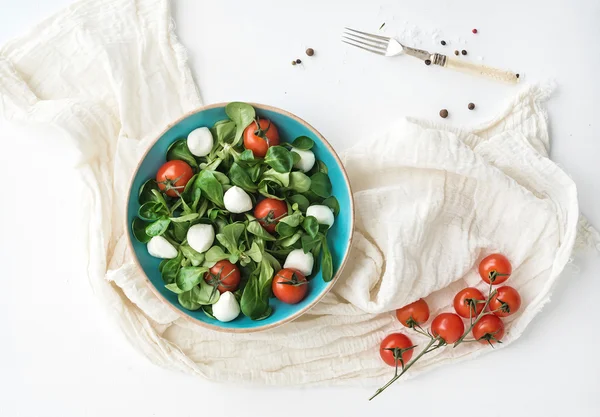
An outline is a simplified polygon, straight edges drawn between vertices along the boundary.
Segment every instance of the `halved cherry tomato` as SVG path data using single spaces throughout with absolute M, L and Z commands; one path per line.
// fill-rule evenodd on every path
M 501 284 L 507 280 L 512 272 L 512 267 L 506 256 L 499 254 L 493 254 L 484 258 L 479 265 L 479 273 L 483 281 L 489 284 L 490 282 L 494 285 Z
M 454 298 L 454 309 L 459 316 L 466 318 L 475 318 L 483 310 L 486 299 L 480 291 L 477 288 L 469 287 L 458 292 Z M 479 303 L 476 301 L 483 301 L 483 303 Z
M 308 282 L 303 274 L 296 270 L 290 269 L 282 269 L 275 274 L 272 283 L 272 289 L 275 296 L 277 298 L 281 301 L 288 304 L 295 304 L 301 301 L 306 295 L 308 291 Z
M 431 328 L 431 332 L 435 337 L 439 336 L 448 344 L 454 343 L 461 337 L 464 332 L 464 324 L 461 318 L 457 315 L 453 313 L 441 313 L 432 321 Z
M 257 128 L 256 122 L 252 122 L 245 130 L 243 135 L 244 137 L 244 147 L 252 151 L 253 155 L 260 158 L 265 157 L 269 147 L 279 145 L 280 141 L 278 131 L 275 125 L 267 119 L 259 119 L 259 128 Z
M 223 293 L 228 291 L 233 292 L 237 290 L 240 284 L 241 277 L 238 267 L 227 260 L 221 260 L 214 265 L 205 275 L 204 278 L 207 283 L 213 286 L 217 286 L 219 293 Z
M 401 367 L 400 356 L 404 364 L 408 363 L 412 357 L 413 353 L 413 349 L 408 349 L 414 346 L 411 340 L 406 335 L 399 333 L 393 333 L 384 338 L 380 345 L 380 355 L 383 361 L 388 365 L 396 367 L 396 366 Z M 407 349 L 401 352 L 401 357 L 400 354 L 400 349 Z
M 187 163 L 181 160 L 173 160 L 167 162 L 161 166 L 157 172 L 156 180 L 158 184 L 159 189 L 165 192 L 169 197 L 176 197 L 183 192 L 186 185 L 193 175 L 193 170 Z
M 501 340 L 504 335 L 504 325 L 501 319 L 495 315 L 491 314 L 485 314 L 475 325 L 472 332 L 475 339 L 484 344 L 491 344 L 496 343 Z
M 254 211 L 254 215 L 265 230 L 270 233 L 273 233 L 280 219 L 286 216 L 288 212 L 287 205 L 284 201 L 270 198 L 266 198 L 258 203 L 255 207 Z
M 502 286 L 496 290 L 496 294 L 491 299 L 489 305 L 489 310 L 493 312 L 496 316 L 505 317 L 513 314 L 518 311 L 521 305 L 521 298 L 517 290 L 509 286 Z
M 406 327 L 412 328 L 416 325 L 424 324 L 429 319 L 430 313 L 429 308 L 427 304 L 422 298 L 416 301 L 401 308 L 396 310 L 396 316 L 399 321 Z

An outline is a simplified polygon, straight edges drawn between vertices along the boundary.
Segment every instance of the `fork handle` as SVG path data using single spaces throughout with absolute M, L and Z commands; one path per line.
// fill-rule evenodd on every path
M 520 80 L 518 74 L 508 71 L 470 62 L 464 60 L 448 57 L 444 57 L 446 58 L 443 63 L 439 62 L 443 67 L 453 69 L 461 72 L 483 76 L 499 81 L 510 83 L 516 83 Z

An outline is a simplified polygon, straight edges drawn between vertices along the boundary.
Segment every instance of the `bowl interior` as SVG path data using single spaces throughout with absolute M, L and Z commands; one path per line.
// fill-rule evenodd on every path
M 140 266 L 156 290 L 166 301 L 186 315 L 218 330 L 231 331 L 258 331 L 288 321 L 300 315 L 316 302 L 333 284 L 348 251 L 352 235 L 353 221 L 351 194 L 346 176 L 333 150 L 321 139 L 320 135 L 301 120 L 272 108 L 263 108 L 259 105 L 253 105 L 260 117 L 268 118 L 277 126 L 282 140 L 288 142 L 301 135 L 308 136 L 316 142 L 313 151 L 317 158 L 327 165 L 334 195 L 340 203 L 340 212 L 328 234 L 328 243 L 332 254 L 334 270 L 334 279 L 328 283 L 324 282 L 320 271 L 311 280 L 306 298 L 296 305 L 285 304 L 273 297 L 270 301 L 274 311 L 268 318 L 260 321 L 254 321 L 242 315 L 233 321 L 225 323 L 213 319 L 205 315 L 202 310 L 188 311 L 179 305 L 176 295 L 165 288 L 158 267 L 160 260 L 149 255 L 145 244 L 140 243 L 133 237 L 130 226 L 128 226 L 129 239 Z M 227 118 L 224 105 L 216 105 L 199 111 L 186 117 L 167 130 L 149 150 L 140 164 L 132 182 L 127 209 L 127 224 L 131 225 L 140 206 L 137 197 L 139 189 L 146 180 L 154 178 L 157 170 L 166 160 L 166 152 L 169 145 L 178 139 L 186 137 L 194 129 L 202 126 L 211 127 L 218 121 Z

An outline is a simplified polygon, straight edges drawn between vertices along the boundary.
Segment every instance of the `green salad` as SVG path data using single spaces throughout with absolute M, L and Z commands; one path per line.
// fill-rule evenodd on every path
M 139 212 L 132 224 L 133 236 L 146 245 L 150 255 L 162 259 L 159 269 L 166 288 L 176 294 L 181 307 L 190 310 L 201 310 L 209 316 L 224 322 L 233 320 L 242 314 L 253 320 L 265 319 L 272 314 L 271 297 L 291 304 L 300 302 L 308 292 L 311 278 L 319 269 L 325 282 L 333 278 L 332 256 L 327 243 L 326 235 L 340 209 L 338 202 L 333 196 L 327 166 L 316 159 L 312 149 L 315 143 L 307 136 L 294 137 L 289 143 L 281 140 L 276 125 L 269 120 L 257 117 L 255 109 L 246 103 L 232 102 L 226 106 L 227 119 L 219 121 L 211 127 L 199 127 L 170 146 L 166 155 L 167 162 L 159 168 L 155 178 L 148 179 L 139 190 Z

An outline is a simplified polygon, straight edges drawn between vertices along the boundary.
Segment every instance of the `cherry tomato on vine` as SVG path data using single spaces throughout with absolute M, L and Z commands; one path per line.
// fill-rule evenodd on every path
M 491 299 L 489 305 L 489 310 L 493 312 L 496 316 L 502 317 L 506 317 L 511 315 L 518 311 L 521 305 L 521 298 L 517 290 L 509 286 L 502 286 L 496 290 L 496 294 Z
M 265 157 L 269 147 L 279 145 L 280 141 L 278 131 L 275 125 L 267 119 L 260 119 L 258 129 L 256 121 L 252 122 L 245 130 L 243 135 L 244 137 L 244 147 L 252 151 L 253 155 L 261 158 Z
M 159 189 L 171 197 L 177 197 L 178 193 L 182 193 L 186 185 L 193 175 L 193 170 L 187 163 L 181 160 L 173 160 L 167 162 L 161 166 L 157 172 L 156 179 Z
M 479 265 L 479 273 L 483 281 L 489 284 L 497 285 L 506 281 L 510 276 L 512 272 L 512 267 L 508 259 L 504 255 L 498 254 L 493 254 L 484 258 Z
M 296 270 L 290 269 L 282 269 L 275 274 L 272 283 L 272 289 L 275 296 L 277 298 L 281 301 L 288 304 L 295 304 L 304 299 L 308 291 L 308 282 L 303 274 Z
M 475 318 L 483 310 L 486 299 L 482 293 L 477 288 L 469 287 L 458 292 L 454 298 L 454 309 L 458 315 L 464 318 Z M 476 301 L 484 301 L 481 303 Z
M 415 325 L 419 325 L 425 323 L 429 319 L 430 313 L 429 308 L 427 304 L 422 298 L 401 308 L 396 310 L 396 316 L 400 323 L 407 327 L 411 328 Z
M 388 365 L 401 367 L 401 362 L 399 361 L 400 355 L 399 349 L 407 349 L 407 350 L 402 351 L 401 356 L 404 364 L 408 363 L 412 357 L 413 353 L 413 349 L 408 349 L 414 346 L 411 340 L 406 335 L 399 333 L 393 333 L 384 338 L 380 345 L 380 355 L 383 361 Z M 396 353 L 395 355 L 394 349 L 396 349 Z
M 254 211 L 254 215 L 265 230 L 270 233 L 273 233 L 280 219 L 286 216 L 288 212 L 287 205 L 284 201 L 271 198 L 266 198 L 258 203 L 255 207 Z
M 504 325 L 501 319 L 495 315 L 491 314 L 486 314 L 474 325 L 472 332 L 475 339 L 484 344 L 493 344 L 499 342 L 505 334 Z
M 238 267 L 227 260 L 221 260 L 214 265 L 205 275 L 204 278 L 207 283 L 213 286 L 217 286 L 219 293 L 223 293 L 228 291 L 233 292 L 237 290 L 240 284 L 241 277 Z
M 464 324 L 461 318 L 457 315 L 453 313 L 442 313 L 433 319 L 431 326 L 431 331 L 434 337 L 440 336 L 447 344 L 451 344 L 457 341 L 464 334 Z

